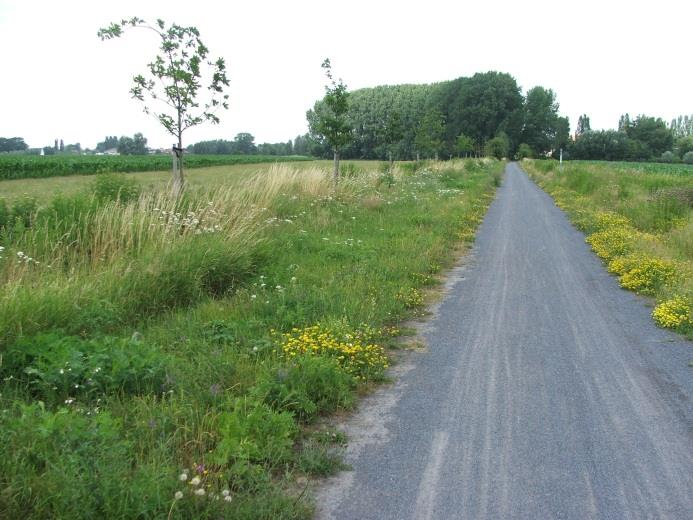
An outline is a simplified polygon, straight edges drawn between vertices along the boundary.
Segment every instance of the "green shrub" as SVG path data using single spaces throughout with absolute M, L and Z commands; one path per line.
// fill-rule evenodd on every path
M 287 366 L 273 369 L 262 378 L 255 389 L 255 394 L 267 404 L 277 410 L 291 412 L 299 421 L 310 422 L 320 413 L 329 413 L 341 409 L 347 409 L 353 406 L 355 381 L 353 377 L 341 369 L 336 361 L 327 358 L 307 356 L 293 358 Z
M 224 465 L 229 463 L 240 462 L 262 463 L 270 465 L 286 462 L 291 459 L 294 440 L 298 430 L 291 414 L 287 412 L 276 412 L 266 404 L 246 399 L 237 399 L 233 404 L 233 411 L 222 413 L 219 418 L 219 424 L 218 433 L 220 440 L 214 452 L 214 458 L 217 464 Z
M 11 212 L 12 219 L 15 223 L 19 223 L 26 228 L 31 227 L 37 210 L 37 202 L 35 198 L 25 196 L 14 201 Z
M 684 163 L 689 164 L 693 164 L 693 151 L 689 151 L 684 154 L 682 159 Z
M 100 174 L 95 177 L 93 184 L 93 191 L 95 196 L 100 202 L 109 201 L 119 201 L 123 203 L 139 198 L 141 189 L 135 180 L 127 177 L 123 174 Z
M 673 152 L 671 151 L 666 151 L 661 154 L 660 159 L 661 161 L 666 163 L 670 163 L 674 162 L 675 156 Z
M 62 336 L 57 333 L 50 333 L 20 339 L 4 352 L 0 375 L 4 378 L 11 377 L 27 387 L 34 397 L 53 403 L 61 403 L 72 400 L 93 401 L 106 395 L 121 394 L 142 394 L 152 392 L 159 393 L 163 390 L 166 379 L 166 358 L 156 347 L 137 341 L 108 337 L 86 340 L 73 336 Z

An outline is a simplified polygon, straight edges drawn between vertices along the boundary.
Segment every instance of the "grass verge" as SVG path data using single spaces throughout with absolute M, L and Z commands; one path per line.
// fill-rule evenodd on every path
M 174 202 L 116 178 L 85 193 L 27 212 L 26 222 L 15 219 L 2 230 L 0 333 L 0 517 L 51 518 L 308 518 L 312 505 L 301 484 L 306 475 L 325 475 L 340 469 L 344 435 L 318 424 L 319 417 L 351 408 L 359 395 L 384 378 L 399 322 L 422 312 L 425 287 L 435 285 L 437 273 L 453 263 L 457 244 L 472 238 L 500 179 L 501 162 L 470 161 L 354 172 L 335 190 L 323 171 L 277 167 L 229 188 L 191 191 L 185 199 Z
M 587 241 L 595 252 L 605 263 L 609 271 L 617 276 L 623 288 L 654 298 L 656 303 L 651 316 L 659 326 L 672 329 L 693 339 L 693 176 L 655 166 L 646 168 L 641 165 L 632 166 L 627 163 L 566 163 L 561 170 L 555 161 L 527 161 L 521 164 L 534 180 L 553 197 L 557 205 L 566 211 L 576 226 L 587 234 Z

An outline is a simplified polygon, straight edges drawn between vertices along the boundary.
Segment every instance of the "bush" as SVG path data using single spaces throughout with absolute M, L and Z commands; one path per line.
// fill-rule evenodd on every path
M 529 145 L 525 143 L 521 143 L 518 148 L 517 152 L 516 153 L 516 159 L 521 160 L 525 158 L 532 158 L 534 154 L 533 155 L 533 151 Z
M 287 412 L 277 412 L 264 403 L 260 403 L 246 399 L 237 399 L 232 405 L 234 411 L 222 413 L 219 418 L 219 424 L 218 433 L 220 440 L 215 450 L 214 457 L 217 464 L 223 465 L 236 462 L 246 462 L 272 464 L 286 462 L 291 459 L 293 443 L 298 430 L 291 414 Z
M 166 379 L 167 361 L 157 348 L 137 341 L 107 337 L 89 340 L 73 336 L 62 336 L 56 333 L 50 333 L 20 339 L 4 352 L 0 373 L 3 378 L 12 378 L 26 386 L 34 397 L 53 403 L 70 402 L 74 399 L 93 401 L 108 394 L 140 394 L 162 392 Z
M 35 198 L 25 196 L 16 200 L 15 200 L 12 206 L 11 215 L 13 221 L 27 228 L 31 227 L 37 210 L 37 202 Z
M 98 174 L 93 183 L 93 191 L 96 198 L 99 202 L 112 201 L 119 201 L 123 203 L 139 198 L 141 188 L 134 179 L 129 178 L 122 174 Z
M 693 151 L 689 151 L 684 154 L 682 160 L 683 158 L 683 162 L 687 164 L 693 164 Z
M 320 357 L 300 356 L 292 360 L 287 366 L 275 369 L 262 378 L 255 389 L 255 394 L 267 404 L 277 410 L 291 412 L 299 421 L 310 422 L 320 413 L 328 413 L 352 407 L 354 398 L 353 391 L 355 384 L 354 378 L 342 370 L 335 360 Z
M 664 151 L 660 157 L 660 161 L 667 163 L 671 163 L 674 162 L 675 156 L 673 152 L 671 151 Z

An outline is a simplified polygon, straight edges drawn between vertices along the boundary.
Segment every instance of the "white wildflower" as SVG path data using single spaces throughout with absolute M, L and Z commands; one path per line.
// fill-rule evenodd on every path
M 177 500 L 179 500 L 183 498 L 183 493 L 181 491 L 177 491 L 174 495 L 174 499 Z
M 197 486 L 200 484 L 201 480 L 198 476 L 196 476 L 191 480 L 190 484 L 196 486 Z
M 187 473 L 184 472 L 179 475 L 179 480 L 182 481 L 187 481 L 188 477 Z
M 204 496 L 205 494 L 205 492 L 204 488 L 199 488 L 194 491 L 194 494 L 198 496 Z

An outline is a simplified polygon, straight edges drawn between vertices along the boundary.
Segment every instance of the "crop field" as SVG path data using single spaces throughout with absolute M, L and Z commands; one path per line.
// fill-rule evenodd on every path
M 676 175 L 693 176 L 693 165 L 682 163 L 643 162 L 626 162 L 592 161 L 581 161 L 573 164 L 580 164 L 601 167 L 618 172 L 629 173 L 636 172 L 660 174 L 669 174 Z
M 99 174 L 92 175 L 77 175 L 43 178 L 23 179 L 0 181 L 0 201 L 4 199 L 6 204 L 14 204 L 17 200 L 31 199 L 40 205 L 47 203 L 56 195 L 71 196 L 92 188 Z M 194 189 L 214 186 L 232 184 L 269 170 L 273 163 L 251 163 L 199 168 L 186 172 L 186 183 Z M 164 171 L 152 171 L 128 173 L 127 177 L 146 190 L 166 190 L 171 180 L 170 168 Z M 291 162 L 292 167 L 299 170 L 308 170 L 316 168 L 328 170 L 333 162 L 322 160 Z M 347 175 L 352 168 L 362 169 L 373 163 L 368 161 L 342 161 L 342 168 Z
M 99 173 L 111 173 L 161 171 L 170 169 L 172 160 L 169 155 L 123 156 L 67 155 L 39 156 L 7 154 L 0 154 L 0 180 L 39 178 L 72 175 L 89 175 Z M 273 162 L 305 161 L 310 159 L 306 157 L 296 156 L 279 157 L 275 156 L 247 155 L 200 155 L 190 154 L 185 156 L 185 168 L 198 168 L 202 167 Z
M 618 276 L 621 287 L 654 298 L 656 304 L 651 316 L 659 326 L 676 330 L 693 338 L 693 170 L 690 166 L 661 164 L 568 162 L 561 171 L 555 161 L 524 161 L 523 166 L 539 184 L 553 196 L 557 204 L 568 213 L 576 226 L 587 234 L 587 241 L 598 256 L 604 260 L 610 272 Z
M 256 173 L 228 174 L 234 182 L 191 183 L 182 199 L 172 200 L 155 182 L 153 188 L 134 175 L 96 175 L 70 193 L 25 205 L 22 197 L 0 208 L 0 518 L 306 518 L 311 516 L 310 478 L 329 474 L 341 468 L 341 454 L 347 439 L 324 420 L 330 414 L 351 409 L 357 397 L 385 378 L 397 348 L 401 321 L 419 316 L 442 270 L 450 266 L 465 243 L 471 241 L 499 182 L 503 164 L 494 160 L 468 160 L 423 165 L 403 164 L 391 169 L 377 163 L 350 166 L 336 189 L 328 173 L 312 163 L 274 165 Z M 44 179 L 43 189 L 49 194 L 56 179 Z

